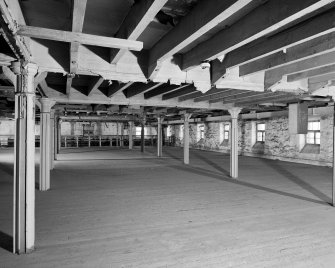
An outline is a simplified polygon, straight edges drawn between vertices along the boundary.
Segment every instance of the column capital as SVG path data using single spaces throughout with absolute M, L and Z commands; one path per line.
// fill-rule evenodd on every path
M 52 100 L 51 100 L 48 98 L 40 98 L 39 101 L 41 105 L 40 110 L 41 108 L 41 113 L 49 113 L 51 112 L 51 108 L 55 105 L 56 101 Z
M 241 112 L 242 108 L 240 107 L 233 107 L 229 109 L 228 110 L 229 114 L 230 113 L 232 119 L 237 119 L 240 112 Z
M 165 116 L 160 115 L 158 116 L 157 117 L 158 124 L 162 124 L 165 118 L 163 117 Z
M 16 62 L 12 62 L 11 66 L 14 73 L 16 75 L 24 74 L 30 76 L 34 76 L 37 74 L 38 68 L 37 64 L 31 62 L 15 61 Z
M 189 122 L 190 119 L 192 115 L 192 113 L 184 113 L 183 116 L 184 122 Z

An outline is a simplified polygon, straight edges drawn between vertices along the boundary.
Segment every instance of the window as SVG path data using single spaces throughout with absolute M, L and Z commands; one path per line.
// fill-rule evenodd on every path
M 205 132 L 205 125 L 203 124 L 199 124 L 198 127 L 198 140 L 204 139 L 205 135 L 204 136 Z
M 224 133 L 223 140 L 225 141 L 229 141 L 229 137 L 230 125 L 228 124 L 224 124 L 223 130 L 224 128 Z
M 306 143 L 309 144 L 313 144 L 320 145 L 320 121 L 309 121 L 308 124 L 308 130 L 306 138 Z
M 141 131 L 142 127 L 136 127 L 136 136 L 141 136 Z
M 265 140 L 265 124 L 263 123 L 257 123 L 257 142 L 264 142 Z

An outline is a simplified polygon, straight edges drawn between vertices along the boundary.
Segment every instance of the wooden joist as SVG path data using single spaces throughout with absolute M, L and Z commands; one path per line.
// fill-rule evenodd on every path
M 160 11 L 167 1 L 168 0 L 144 0 L 140 1 L 136 1 L 127 15 L 122 24 L 115 37 L 118 38 L 132 40 L 137 40 L 138 38 L 148 26 L 151 21 L 155 18 L 156 14 Z M 111 63 L 116 64 L 124 54 L 125 54 L 126 50 L 122 49 L 121 50 L 115 49 L 111 49 Z
M 88 90 L 87 95 L 89 96 L 96 91 L 103 82 L 104 80 L 104 78 L 99 76 L 95 76 L 97 77 L 92 77 L 92 79 L 90 85 L 88 86 Z
M 188 85 L 183 85 L 181 86 L 179 85 L 163 84 L 162 85 L 156 88 L 145 93 L 144 94 L 144 98 L 147 99 L 163 94 L 164 94 L 177 89 L 180 88 L 182 88 Z
M 209 31 L 220 23 L 222 23 L 230 18 L 253 1 L 247 0 L 229 0 L 225 1 L 219 0 L 214 0 L 209 3 L 208 1 L 200 1 L 187 16 L 185 16 L 181 22 L 156 43 L 154 47 L 150 50 L 149 65 L 149 77 L 152 79 L 159 69 L 159 62 L 163 61 L 177 53 L 184 48 Z
M 295 73 L 287 76 L 287 80 L 288 82 L 292 82 L 307 78 L 309 78 L 317 76 L 335 72 L 335 65 L 333 64 L 331 65 L 325 66 L 318 68 L 306 71 Z
M 216 83 L 226 72 L 226 69 L 246 63 L 250 61 L 258 59 L 283 50 L 329 33 L 335 30 L 334 24 L 335 16 L 334 10 L 328 11 L 301 23 L 287 30 L 279 32 L 279 33 L 260 41 L 258 40 L 252 42 L 244 46 L 230 52 L 226 55 L 222 63 L 218 60 L 214 60 L 211 67 L 212 83 Z
M 187 86 L 182 88 L 178 90 L 174 91 L 170 93 L 165 94 L 162 96 L 162 100 L 167 100 L 181 96 L 193 93 L 197 91 L 197 89 L 193 86 L 195 85 L 189 85 Z
M 33 37 L 34 38 L 51 40 L 65 42 L 77 42 L 81 44 L 96 46 L 114 48 L 124 49 L 138 51 L 142 50 L 143 46 L 143 43 L 138 41 L 119 39 L 121 38 L 116 38 L 94 35 L 74 32 L 64 31 L 37 27 L 20 25 L 17 34 L 23 36 Z
M 333 64 L 335 61 L 335 52 L 329 52 L 331 53 L 324 54 L 310 58 L 287 65 L 273 69 L 270 70 L 265 72 L 265 82 L 264 80 L 265 86 L 265 90 L 281 80 L 283 75 L 286 75 L 299 72 L 310 70 Z
M 153 82 L 143 83 L 138 82 L 131 85 L 131 86 L 124 90 L 123 89 L 124 96 L 125 94 L 126 98 L 130 98 L 149 90 L 151 90 L 161 85 L 159 82 L 158 84 Z
M 285 50 L 251 62 L 240 66 L 239 71 L 240 76 L 244 76 L 278 67 L 287 65 L 293 62 L 301 61 L 312 57 L 318 55 L 324 54 L 335 50 L 335 32 L 327 34 L 287 49 Z
M 216 102 L 230 103 L 235 102 L 239 100 L 259 96 L 263 96 L 269 94 L 274 94 L 271 92 L 266 92 L 268 93 L 260 92 L 254 92 L 251 91 L 237 94 L 230 96 L 219 98 L 217 98 L 209 100 L 209 103 L 218 103 Z
M 194 99 L 195 102 L 206 101 L 217 99 L 221 99 L 229 96 L 236 95 L 246 92 L 247 90 L 228 89 L 227 89 L 221 89 L 221 92 L 218 91 L 217 93 L 213 94 L 204 94 L 204 96 Z
M 333 2 L 332 0 L 311 0 L 307 1 L 303 0 L 284 0 L 280 1 L 276 0 L 269 0 L 246 15 L 228 28 L 221 31 L 207 41 L 201 43 L 183 55 L 182 66 L 182 70 L 187 70 L 195 66 L 198 66 L 202 60 L 212 60 L 217 58 L 222 55 L 234 50 L 255 40 L 271 33 L 286 25 L 290 24 L 304 16 L 308 15 L 325 6 Z

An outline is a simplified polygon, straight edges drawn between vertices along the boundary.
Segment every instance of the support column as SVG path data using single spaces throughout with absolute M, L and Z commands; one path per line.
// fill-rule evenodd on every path
M 233 178 L 238 178 L 238 116 L 241 110 L 241 108 L 237 107 L 233 107 L 228 110 L 231 116 L 231 131 L 230 135 L 231 141 L 230 162 L 230 176 Z
M 335 104 L 334 102 L 333 123 L 333 168 L 332 185 L 332 206 L 335 206 Z
M 184 164 L 189 164 L 189 121 L 192 115 L 187 113 L 185 114 L 184 115 L 184 148 Z
M 46 98 L 40 98 L 41 108 L 41 131 L 40 154 L 40 165 L 39 188 L 40 191 L 45 191 L 50 189 L 50 157 L 51 133 L 50 115 L 52 106 L 56 103 Z
M 59 140 L 58 133 L 59 123 L 59 119 L 55 117 L 57 116 L 55 114 L 54 127 L 54 160 L 57 160 L 58 148 L 58 143 L 59 145 L 58 138 Z
M 50 170 L 53 170 L 54 168 L 54 156 L 55 146 L 54 148 L 55 142 L 54 143 L 55 135 L 55 111 L 53 110 L 51 110 L 50 117 L 50 158 Z
M 133 128 L 134 122 L 130 121 L 129 124 L 129 129 L 128 127 L 129 134 L 128 132 L 129 138 L 129 149 L 132 150 L 133 148 Z
M 57 154 L 61 153 L 60 152 L 61 146 L 61 126 L 62 120 L 60 119 L 58 120 L 57 131 Z
M 145 144 L 144 146 L 145 141 L 144 136 L 144 131 L 145 121 L 142 121 L 141 124 L 141 152 L 144 152 L 144 148 Z
M 28 253 L 34 250 L 35 238 L 35 129 L 35 96 L 34 77 L 37 72 L 37 65 L 32 63 L 28 63 L 24 65 L 19 62 L 12 63 L 14 73 L 17 75 L 17 85 L 15 91 L 15 124 L 16 128 L 15 141 L 14 181 L 14 212 L 13 239 L 13 252 L 19 254 Z
M 162 123 L 164 119 L 164 118 L 160 116 L 158 117 L 157 118 L 158 125 L 157 130 L 157 155 L 158 157 L 162 157 Z
M 121 134 L 120 139 L 120 146 L 123 147 L 124 145 L 124 124 L 122 123 L 120 123 L 120 133 L 121 131 L 120 136 Z
M 116 140 L 116 147 L 118 147 L 120 145 L 119 140 L 119 124 L 120 123 L 116 122 L 117 131 Z

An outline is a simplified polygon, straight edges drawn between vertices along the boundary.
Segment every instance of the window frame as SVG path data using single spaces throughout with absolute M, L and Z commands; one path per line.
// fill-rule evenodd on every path
M 312 120 L 308 121 L 308 123 L 306 138 L 306 144 L 313 145 L 320 145 L 321 143 L 321 127 L 320 120 Z M 313 129 L 309 129 L 310 123 L 316 123 L 314 122 L 318 123 L 319 128 L 315 130 Z M 312 139 L 308 137 L 309 133 L 313 133 L 313 142 L 310 142 L 310 139 Z M 316 137 L 319 136 L 319 138 Z M 317 142 L 318 139 L 318 144 Z M 320 135 L 317 135 L 318 134 Z
M 256 142 L 263 143 L 265 142 L 265 134 L 266 124 L 264 123 L 259 122 L 261 123 L 256 123 Z M 264 125 L 264 130 L 259 129 L 259 125 Z M 259 132 L 261 135 L 261 139 L 259 139 Z
M 228 142 L 230 138 L 230 130 L 231 132 L 230 127 L 230 123 L 224 123 L 223 126 L 223 142 Z M 226 130 L 226 126 L 228 126 L 228 130 Z M 226 132 L 227 134 L 227 139 L 226 136 Z

